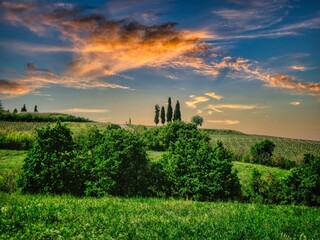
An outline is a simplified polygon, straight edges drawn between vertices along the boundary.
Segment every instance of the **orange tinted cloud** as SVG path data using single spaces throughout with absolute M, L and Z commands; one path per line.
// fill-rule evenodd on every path
M 213 63 L 214 68 L 221 70 L 225 68 L 232 69 L 230 70 L 235 71 L 234 77 L 240 77 L 236 74 L 244 74 L 242 78 L 256 79 L 264 82 L 266 86 L 270 87 L 288 89 L 299 91 L 311 95 L 320 96 L 320 83 L 308 82 L 297 81 L 294 77 L 290 76 L 280 73 L 270 73 L 260 68 L 256 63 L 249 60 L 240 58 L 234 59 L 231 57 L 226 57 L 221 60 L 223 61 Z M 231 76 L 234 73 L 230 72 Z
M 209 92 L 204 94 L 210 97 L 214 98 L 218 100 L 222 99 L 223 97 L 218 95 L 213 92 Z
M 196 104 L 208 101 L 209 99 L 203 96 L 197 96 L 192 95 L 188 96 L 192 99 L 189 101 L 187 101 L 185 102 L 187 106 L 194 108 L 196 108 Z
M 0 94 L 3 94 L 8 96 L 17 95 L 22 95 L 30 92 L 31 90 L 30 86 L 18 81 L 10 81 L 2 79 L 0 79 Z
M 217 112 L 222 112 L 221 108 L 222 109 L 226 109 L 241 110 L 249 110 L 261 108 L 267 108 L 268 106 L 249 105 L 235 104 L 225 104 L 211 105 L 211 104 L 206 107 L 209 109 L 211 109 Z
M 207 122 L 220 124 L 229 125 L 239 124 L 241 122 L 237 120 L 207 120 Z

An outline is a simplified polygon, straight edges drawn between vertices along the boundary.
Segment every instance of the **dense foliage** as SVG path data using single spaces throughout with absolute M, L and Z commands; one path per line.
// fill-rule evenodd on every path
M 120 196 L 140 196 L 145 194 L 147 188 L 145 176 L 147 165 L 147 156 L 141 140 L 138 135 L 117 127 L 110 127 L 103 133 L 102 138 L 99 139 L 99 132 L 97 132 L 91 136 L 98 145 L 86 147 L 92 149 L 92 157 L 88 157 L 86 163 L 86 170 L 89 174 L 85 180 L 86 190 L 85 189 L 86 195 L 99 196 L 108 195 L 108 194 Z M 86 143 L 92 144 L 91 140 Z
M 204 118 L 198 115 L 194 116 L 193 116 L 191 120 L 192 124 L 193 122 L 196 126 L 200 125 L 198 126 L 202 126 L 204 120 L 202 119 Z
M 223 146 L 220 141 L 214 148 L 209 142 L 209 137 L 206 135 L 194 129 L 190 131 L 180 130 L 180 136 L 175 143 L 171 144 L 167 153 L 163 157 L 161 164 L 165 170 L 166 176 L 172 184 L 173 195 L 177 195 L 184 198 L 204 201 L 208 201 L 234 198 L 240 195 L 240 183 L 235 172 L 232 172 L 232 156 Z
M 55 193 L 59 194 L 64 193 L 73 192 L 76 180 L 74 176 L 77 171 L 74 167 L 75 165 L 73 162 L 74 156 L 73 152 L 74 146 L 70 130 L 59 122 L 53 127 L 47 126 L 47 127 L 37 130 L 37 135 L 34 146 L 29 152 L 22 169 L 22 174 L 20 184 L 23 191 L 33 193 Z

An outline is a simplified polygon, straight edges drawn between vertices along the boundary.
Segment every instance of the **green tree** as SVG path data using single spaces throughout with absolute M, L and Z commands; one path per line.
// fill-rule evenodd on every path
M 283 195 L 285 199 L 285 203 L 304 204 L 311 206 L 320 206 L 320 156 L 315 156 L 310 154 L 306 154 L 302 163 L 296 167 L 290 170 L 290 174 L 285 180 L 285 185 L 286 187 L 285 192 Z
M 197 115 L 192 117 L 191 122 L 195 124 L 197 127 L 198 125 L 202 126 L 204 120 L 202 119 L 204 118 L 198 115 Z
M 38 113 L 37 105 L 35 105 L 34 110 L 35 113 Z
M 3 112 L 4 110 L 3 105 L 0 99 L 0 112 Z
M 173 121 L 181 121 L 181 117 L 180 106 L 180 104 L 178 100 L 175 107 Z
M 157 126 L 159 122 L 159 118 L 160 108 L 158 104 L 156 104 L 155 107 L 155 114 L 154 121 Z
M 74 161 L 74 144 L 72 138 L 70 129 L 58 122 L 54 127 L 47 126 L 47 127 L 37 130 L 37 136 L 33 148 L 29 151 L 22 168 L 22 175 L 19 182 L 21 187 L 24 192 L 35 193 L 53 193 L 57 194 L 66 193 L 77 193 L 79 190 L 79 181 L 73 177 L 78 170 Z
M 168 100 L 167 115 L 167 123 L 171 122 L 172 120 L 173 111 L 171 103 L 171 97 L 169 97 Z
M 19 111 L 15 108 L 13 111 L 14 114 L 17 114 L 18 112 Z
M 21 109 L 21 112 L 27 112 L 26 106 L 25 103 Z
M 170 187 L 172 194 L 185 198 L 203 201 L 210 201 L 220 199 L 229 199 L 234 198 L 240 194 L 240 185 L 239 180 L 235 172 L 232 171 L 232 156 L 223 146 L 221 142 L 214 147 L 210 143 L 208 135 L 203 133 L 196 129 L 189 130 L 180 130 L 179 137 L 176 142 L 171 144 L 168 151 L 163 156 L 161 163 L 163 167 L 167 181 L 171 183 Z
M 252 160 L 255 164 L 256 163 L 267 165 L 272 165 L 272 160 L 271 160 L 275 146 L 275 144 L 271 141 L 267 139 L 264 140 L 253 145 L 250 150 L 251 152 Z
M 162 125 L 164 125 L 165 121 L 166 121 L 165 116 L 165 109 L 163 105 L 161 108 L 160 116 Z
M 144 195 L 147 189 L 145 176 L 148 162 L 146 153 L 143 142 L 138 135 L 120 128 L 111 128 L 104 132 L 101 144 L 95 147 L 93 151 L 94 159 L 89 166 L 90 173 L 90 177 L 86 182 L 86 194 L 94 196 L 102 196 L 110 194 L 120 196 L 133 196 Z

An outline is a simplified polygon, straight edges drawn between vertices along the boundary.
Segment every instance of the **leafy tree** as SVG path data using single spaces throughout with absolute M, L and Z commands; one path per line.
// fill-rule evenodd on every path
M 166 122 L 165 115 L 165 109 L 162 105 L 160 114 L 161 122 L 164 126 L 165 120 Z
M 158 104 L 156 104 L 155 107 L 155 114 L 154 121 L 157 126 L 159 122 L 159 118 L 160 108 Z
M 27 112 L 26 106 L 25 103 L 21 109 L 21 112 Z
M 167 115 L 167 121 L 168 123 L 172 121 L 172 117 L 173 111 L 171 104 L 171 97 L 169 97 L 168 100 Z
M 209 141 L 209 136 L 195 129 L 191 130 L 181 130 L 178 138 L 176 142 L 171 144 L 168 151 L 163 156 L 161 163 L 163 167 L 167 181 L 171 183 L 170 190 L 173 194 L 184 198 L 205 201 L 210 201 L 220 199 L 226 199 L 233 198 L 239 195 L 240 191 L 240 183 L 235 172 L 232 172 L 232 156 L 223 146 L 220 141 L 214 148 Z
M 175 107 L 173 121 L 181 121 L 181 117 L 180 106 L 180 104 L 178 100 Z
M 286 187 L 285 192 L 283 195 L 285 199 L 285 203 L 304 204 L 311 206 L 320 206 L 320 156 L 314 156 L 310 154 L 306 154 L 302 163 L 296 167 L 290 170 L 290 174 L 285 180 L 285 185 Z
M 88 166 L 90 171 L 89 177 L 85 183 L 86 185 L 86 195 L 98 196 L 102 196 L 110 194 L 120 196 L 133 196 L 144 195 L 147 189 L 145 177 L 148 162 L 146 152 L 142 141 L 136 133 L 132 133 L 121 128 L 117 129 L 113 128 L 112 129 L 108 129 L 104 132 L 101 144 L 100 144 L 93 149 L 93 161 L 90 161 Z
M 38 113 L 37 105 L 35 105 L 34 110 L 35 113 Z
M 256 163 L 267 165 L 271 163 L 271 157 L 272 157 L 275 146 L 275 144 L 271 141 L 267 139 L 253 145 L 250 150 L 251 152 L 252 160 L 255 164 Z
M 198 125 L 202 126 L 203 122 L 203 117 L 202 117 L 198 115 L 194 116 L 193 116 L 191 120 L 191 122 L 195 124 L 197 127 Z
M 29 151 L 22 168 L 22 175 L 20 181 L 20 186 L 24 192 L 35 193 L 54 193 L 58 194 L 65 193 L 79 193 L 79 186 L 81 183 L 74 178 L 74 177 L 78 171 L 76 162 L 74 162 L 74 144 L 72 138 L 70 129 L 58 122 L 54 127 L 47 126 L 47 127 L 37 130 L 37 136 L 33 148 Z
M 14 114 L 17 114 L 18 112 L 19 111 L 15 108 L 13 111 Z

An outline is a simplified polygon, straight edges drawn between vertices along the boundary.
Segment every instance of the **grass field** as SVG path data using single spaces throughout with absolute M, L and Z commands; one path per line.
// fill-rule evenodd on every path
M 71 196 L 11 195 L 0 193 L 0 239 L 7 239 L 320 239 L 320 209 L 314 208 L 291 206 L 271 206 L 255 204 L 245 204 L 228 202 L 224 203 L 206 203 L 178 200 L 149 199 L 151 198 L 130 199 L 110 197 L 100 198 L 76 198 Z
M 8 194 L 0 191 L 0 239 L 320 239 L 320 209 L 300 206 L 282 206 L 238 203 L 234 202 L 197 202 L 173 199 L 135 198 L 130 199 L 113 197 L 95 198 L 79 198 L 66 195 L 62 196 L 40 195 L 22 195 L 18 193 Z M 27 151 L 5 150 L 0 150 L 0 178 L 2 173 L 10 171 L 19 172 Z M 289 171 L 248 163 L 234 162 L 234 166 L 242 183 L 244 183 L 250 174 L 253 167 L 258 169 L 264 178 L 270 172 L 279 177 L 285 176 Z M 162 152 L 149 151 L 148 155 L 152 161 L 156 161 L 161 157 Z

